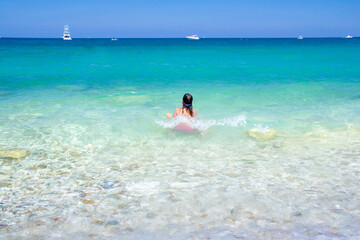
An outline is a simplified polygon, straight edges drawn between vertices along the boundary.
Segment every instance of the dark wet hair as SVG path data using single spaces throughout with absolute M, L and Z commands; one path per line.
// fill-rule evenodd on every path
M 192 104 L 193 98 L 191 94 L 187 93 L 183 96 L 183 110 L 184 108 L 187 109 L 190 113 L 191 117 L 193 117 L 193 109 Z

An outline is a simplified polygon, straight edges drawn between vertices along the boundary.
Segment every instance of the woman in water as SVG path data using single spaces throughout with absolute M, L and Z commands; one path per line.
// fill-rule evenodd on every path
M 166 117 L 169 118 L 174 118 L 180 115 L 182 115 L 190 117 L 197 117 L 197 114 L 195 110 L 193 109 L 192 104 L 193 98 L 191 94 L 187 93 L 183 96 L 183 102 L 182 100 L 183 107 L 181 108 L 177 108 L 175 111 L 173 116 L 169 113 L 166 114 Z

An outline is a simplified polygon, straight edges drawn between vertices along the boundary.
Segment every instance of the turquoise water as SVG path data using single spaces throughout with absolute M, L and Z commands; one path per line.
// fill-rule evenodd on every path
M 359 153 L 360 143 L 360 39 L 202 39 L 198 41 L 179 39 L 77 39 L 66 41 L 55 39 L 0 39 L 0 202 L 2 210 L 0 220 L 0 236 L 8 238 L 25 237 L 29 238 L 170 239 L 275 239 L 357 239 L 360 235 Z M 166 119 L 165 114 L 181 106 L 182 95 L 187 92 L 192 93 L 198 120 Z M 189 134 L 170 130 L 180 121 L 186 121 L 198 131 Z M 9 156 L 9 150 L 26 152 L 22 158 Z

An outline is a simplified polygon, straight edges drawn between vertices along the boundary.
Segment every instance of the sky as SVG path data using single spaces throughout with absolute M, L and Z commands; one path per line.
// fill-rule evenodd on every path
M 69 25 L 72 38 L 100 38 L 105 37 L 132 38 L 170 38 L 196 34 L 202 37 L 294 37 L 301 35 L 305 37 L 343 37 L 347 35 L 360 36 L 360 0 L 221 0 L 101 0 L 0 0 L 0 37 L 47 37 L 56 38 L 62 36 L 64 24 Z

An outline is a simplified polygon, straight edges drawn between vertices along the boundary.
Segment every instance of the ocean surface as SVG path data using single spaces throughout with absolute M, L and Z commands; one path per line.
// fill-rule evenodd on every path
M 57 39 L 11 39 L 1 38 L 0 46 L 0 238 L 7 239 L 255 239 L 360 239 L 360 39 L 323 38 L 319 39 L 203 39 L 196 41 L 181 39 L 76 39 L 70 42 Z M 193 105 L 199 115 L 197 119 L 168 119 L 164 116 L 180 106 L 184 93 L 192 93 L 194 100 Z M 177 124 L 184 121 L 195 129 L 191 134 L 172 130 Z

